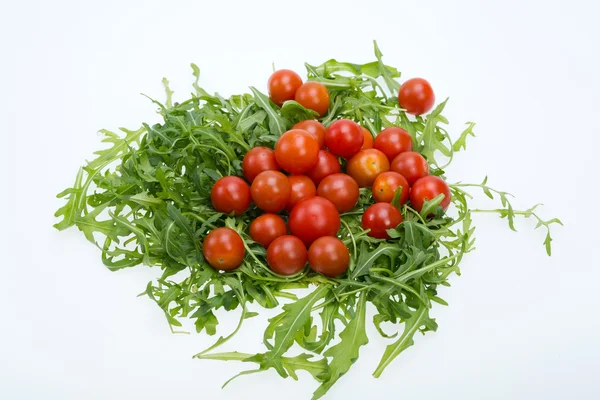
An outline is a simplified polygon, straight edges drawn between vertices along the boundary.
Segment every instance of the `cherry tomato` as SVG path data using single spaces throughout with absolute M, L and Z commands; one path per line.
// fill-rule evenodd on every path
M 376 202 L 383 202 L 390 203 L 393 199 L 395 192 L 398 187 L 402 187 L 402 191 L 400 197 L 400 205 L 404 204 L 408 200 L 410 188 L 408 183 L 405 177 L 398 173 L 390 171 L 381 174 L 376 178 L 372 186 L 372 191 L 373 197 Z
M 318 185 L 322 179 L 329 175 L 341 172 L 341 167 L 340 162 L 336 156 L 325 150 L 319 150 L 318 160 L 315 166 L 305 174 L 317 185 Z
M 382 203 L 384 202 L 372 205 L 366 209 L 362 217 L 362 228 L 366 230 L 370 229 L 368 236 L 380 239 L 388 239 L 390 238 L 386 231 L 388 229 L 396 228 L 403 220 L 400 211 L 389 203 Z
M 203 253 L 206 260 L 213 268 L 225 271 L 235 269 L 242 263 L 245 253 L 244 244 L 241 238 L 237 232 L 229 228 L 222 227 L 215 229 L 208 234 L 205 239 L 203 245 Z
M 325 136 L 325 144 L 331 153 L 343 158 L 350 158 L 360 150 L 364 142 L 364 134 L 362 131 L 360 126 L 353 121 L 346 119 L 341 119 L 332 123 L 327 129 Z
M 291 187 L 291 194 L 286 207 L 289 212 L 293 207 L 296 204 L 302 199 L 312 197 L 316 195 L 316 187 L 312 180 L 308 177 L 304 175 L 293 175 L 288 177 Z
M 280 170 L 279 166 L 276 160 L 274 151 L 269 148 L 260 146 L 253 148 L 247 152 L 243 159 L 242 167 L 245 178 L 251 183 L 259 173 L 268 170 Z
M 369 130 L 363 127 L 361 127 L 364 137 L 363 146 L 362 144 L 361 150 L 371 148 L 373 147 L 373 137 Z
M 250 237 L 256 242 L 266 248 L 277 238 L 287 234 L 287 228 L 284 220 L 279 215 L 268 213 L 258 217 L 250 223 L 249 231 Z
M 450 189 L 444 180 L 436 176 L 427 176 L 417 180 L 412 186 L 410 196 L 411 203 L 414 209 L 420 212 L 426 200 L 431 200 L 440 194 L 444 194 L 445 196 L 440 205 L 444 211 L 447 209 L 451 201 L 451 194 Z
M 378 175 L 389 170 L 389 162 L 385 154 L 376 149 L 366 149 L 360 151 L 347 162 L 347 174 L 349 175 L 358 183 L 359 187 L 370 187 Z
M 399 90 L 398 98 L 400 106 L 406 110 L 409 114 L 418 115 L 426 113 L 433 107 L 435 100 L 435 96 L 432 87 L 427 80 L 420 78 L 414 78 L 408 80 L 402 84 Z
M 287 100 L 293 100 L 298 89 L 302 84 L 302 78 L 295 72 L 287 69 L 283 69 L 274 72 L 270 77 L 268 81 L 268 86 L 269 96 L 274 103 L 280 106 Z
M 305 266 L 307 258 L 307 252 L 306 247 L 302 241 L 295 236 L 285 235 L 274 240 L 269 246 L 267 250 L 267 261 L 270 268 L 276 273 L 282 275 L 292 275 L 301 271 Z
M 429 175 L 429 165 L 423 156 L 417 152 L 404 152 L 395 157 L 391 164 L 390 168 L 391 170 L 400 174 L 405 177 L 411 187 L 419 178 Z
M 373 147 L 383 152 L 387 157 L 390 162 L 399 154 L 403 152 L 412 151 L 412 139 L 409 133 L 404 130 L 405 129 L 394 127 L 389 127 L 380 132 L 374 140 Z
M 313 135 L 317 140 L 319 144 L 319 148 L 322 149 L 325 147 L 325 134 L 326 130 L 325 126 L 321 123 L 315 120 L 306 120 L 300 122 L 293 126 L 293 129 L 301 129 L 306 131 Z
M 266 212 L 275 213 L 284 209 L 289 199 L 291 192 L 291 187 L 288 179 L 283 173 L 276 171 L 263 171 L 255 178 L 251 186 L 251 191 L 252 199 L 258 208 Z
M 293 174 L 301 174 L 311 169 L 318 162 L 319 145 L 316 139 L 305 130 L 293 129 L 284 133 L 278 140 L 275 147 L 275 156 L 278 163 L 281 168 L 286 171 Z
M 316 272 L 329 277 L 335 277 L 344 273 L 348 268 L 350 260 L 349 251 L 342 241 L 335 237 L 328 236 L 319 238 L 311 245 L 308 251 L 308 261 L 311 268 Z
M 294 206 L 289 216 L 288 223 L 291 234 L 301 239 L 307 247 L 318 238 L 324 236 L 335 236 L 339 229 L 341 223 L 339 214 L 334 204 L 330 201 L 324 198 L 318 196 L 302 200 Z
M 340 173 L 336 173 L 325 177 L 319 184 L 317 192 L 318 195 L 331 201 L 335 206 L 337 210 L 341 213 L 349 211 L 353 209 L 358 201 L 359 195 L 359 189 L 358 185 L 354 179 L 348 175 Z
M 297 89 L 295 96 L 295 101 L 296 101 L 306 108 L 314 110 L 321 116 L 327 113 L 329 108 L 330 98 L 328 89 L 323 84 L 316 82 L 306 82 Z
M 234 212 L 236 216 L 243 213 L 248 209 L 251 200 L 250 193 L 250 189 L 247 183 L 241 178 L 234 176 L 229 176 L 218 179 L 211 189 L 211 201 L 216 211 L 228 214 Z

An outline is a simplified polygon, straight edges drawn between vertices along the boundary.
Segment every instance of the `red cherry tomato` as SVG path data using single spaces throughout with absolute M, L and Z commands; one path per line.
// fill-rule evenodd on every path
M 288 179 L 283 173 L 276 171 L 263 171 L 254 180 L 251 186 L 251 191 L 252 199 L 258 208 L 266 212 L 276 213 L 284 209 L 289 199 L 291 192 L 291 187 Z
M 403 220 L 400 211 L 395 207 L 388 203 L 382 203 L 377 203 L 366 209 L 362 217 L 362 228 L 366 230 L 370 229 L 368 236 L 380 239 L 388 239 L 390 238 L 386 231 L 397 227 Z
M 347 174 L 349 175 L 358 183 L 359 187 L 370 187 L 378 175 L 389 170 L 389 162 L 384 153 L 376 149 L 368 149 L 360 151 L 347 162 Z
M 242 263 L 245 253 L 244 244 L 241 238 L 237 232 L 229 228 L 222 227 L 211 231 L 206 237 L 203 244 L 203 253 L 206 260 L 213 268 L 225 271 L 235 269 Z
M 267 261 L 270 268 L 276 273 L 282 275 L 292 275 L 301 271 L 305 266 L 307 258 L 307 251 L 305 246 L 301 240 L 294 236 L 289 235 L 285 235 L 274 240 L 267 249 Z
M 318 185 L 322 179 L 329 175 L 341 172 L 341 167 L 340 162 L 336 156 L 325 150 L 320 150 L 319 153 L 317 162 L 315 166 L 305 174 L 317 185 Z
M 277 238 L 287 234 L 287 228 L 284 220 L 279 215 L 268 213 L 258 217 L 250 223 L 249 231 L 250 237 L 256 242 L 266 248 Z
M 322 149 L 325 147 L 325 134 L 326 130 L 325 126 L 321 123 L 315 120 L 306 120 L 300 122 L 293 126 L 293 129 L 301 129 L 306 131 L 313 135 L 317 140 L 319 144 L 319 148 Z
M 400 205 L 404 204 L 408 200 L 410 188 L 408 183 L 405 177 L 398 173 L 390 171 L 381 174 L 376 178 L 372 186 L 372 191 L 373 197 L 376 202 L 383 202 L 390 203 L 393 199 L 395 192 L 398 187 L 402 187 L 402 191 L 400 197 Z
M 236 216 L 244 213 L 248 208 L 250 204 L 250 189 L 247 183 L 241 178 L 234 176 L 228 176 L 219 179 L 214 185 L 211 190 L 211 201 L 216 211 L 228 214 L 234 212 Z
M 293 207 L 296 204 L 301 200 L 307 198 L 312 197 L 316 195 L 316 187 L 312 180 L 308 177 L 304 175 L 293 175 L 288 177 L 291 187 L 291 194 L 286 207 L 289 212 Z
M 260 146 L 253 148 L 247 152 L 243 159 L 242 167 L 245 178 L 251 183 L 259 173 L 268 170 L 280 170 L 276 160 L 274 151 L 269 148 Z
M 287 100 L 293 100 L 298 89 L 302 84 L 302 80 L 300 76 L 292 70 L 283 69 L 274 72 L 269 78 L 268 85 L 269 96 L 274 103 L 280 106 Z
M 343 158 L 350 158 L 360 150 L 364 142 L 364 134 L 360 126 L 353 121 L 346 119 L 341 119 L 332 123 L 327 129 L 325 136 L 325 144 L 333 154 Z
M 328 236 L 319 238 L 311 245 L 308 251 L 308 261 L 311 268 L 316 272 L 329 277 L 335 277 L 344 273 L 348 268 L 350 260 L 349 251 L 342 241 L 335 237 Z
M 348 175 L 340 173 L 336 173 L 325 177 L 319 184 L 317 192 L 318 195 L 331 201 L 335 206 L 339 213 L 343 213 L 352 210 L 358 201 L 359 195 L 359 189 L 358 185 L 354 179 Z
M 361 150 L 371 148 L 373 147 L 373 137 L 369 130 L 363 127 L 361 127 L 364 137 L 363 146 L 362 144 Z
M 301 201 L 295 205 L 290 214 L 288 221 L 291 234 L 301 239 L 307 247 L 318 238 L 324 236 L 336 236 L 341 223 L 339 214 L 334 204 L 330 201 L 321 197 L 312 197 Z
M 419 178 L 429 175 L 429 165 L 423 156 L 417 152 L 404 152 L 395 157 L 391 164 L 390 169 L 404 176 L 411 187 Z
M 295 100 L 306 108 L 314 110 L 321 116 L 322 116 L 328 112 L 330 101 L 329 91 L 323 84 L 316 82 L 306 82 L 297 89 L 295 96 Z
M 390 162 L 399 154 L 403 152 L 412 151 L 412 139 L 409 133 L 404 130 L 405 129 L 394 127 L 389 127 L 380 132 L 374 140 L 373 147 L 383 152 L 387 157 Z
M 281 168 L 286 171 L 293 174 L 301 174 L 311 169 L 318 162 L 319 145 L 316 139 L 305 130 L 293 129 L 284 133 L 277 141 L 275 149 L 275 156 L 278 163 Z
M 402 84 L 399 90 L 398 98 L 400 106 L 406 110 L 409 114 L 418 115 L 426 113 L 433 107 L 435 100 L 435 96 L 432 87 L 427 80 L 420 78 L 414 78 L 408 80 Z
M 447 209 L 451 201 L 451 194 L 450 189 L 444 180 L 436 176 L 427 176 L 417 180 L 412 187 L 410 197 L 411 203 L 414 209 L 420 212 L 426 200 L 431 200 L 440 194 L 444 194 L 445 196 L 440 205 L 444 211 Z

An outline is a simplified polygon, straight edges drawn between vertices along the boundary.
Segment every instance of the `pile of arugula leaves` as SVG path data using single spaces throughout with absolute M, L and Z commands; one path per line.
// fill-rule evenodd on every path
M 72 187 L 57 195 L 66 198 L 66 204 L 56 212 L 59 231 L 76 225 L 89 241 L 101 248 L 103 265 L 114 271 L 139 265 L 160 267 L 162 275 L 148 284 L 143 294 L 154 300 L 163 311 L 172 330 L 181 326 L 181 319 L 191 318 L 198 332 L 216 335 L 218 321 L 215 310 L 241 310 L 238 327 L 228 336 L 219 338 L 214 345 L 194 357 L 201 359 L 236 360 L 257 365 L 241 376 L 274 368 L 281 376 L 297 379 L 298 370 L 308 371 L 320 384 L 313 399 L 323 396 L 359 357 L 360 348 L 368 343 L 366 331 L 366 309 L 369 302 L 377 309 L 372 321 L 380 334 L 390 341 L 373 376 L 377 377 L 402 352 L 412 345 L 416 332 L 436 331 L 437 324 L 430 314 L 433 303 L 447 305 L 437 294 L 438 286 L 447 286 L 450 274 L 460 274 L 459 263 L 474 247 L 473 212 L 494 212 L 505 218 L 513 231 L 515 216 L 531 217 L 547 230 L 545 249 L 551 254 L 550 224 L 562 224 L 558 219 L 542 220 L 536 212 L 537 206 L 524 211 L 513 210 L 508 193 L 490 189 L 485 178 L 481 184 L 451 184 L 453 215 L 445 215 L 439 206 L 441 196 L 426 203 L 420 214 L 405 204 L 401 210 L 405 220 L 390 233 L 392 240 L 379 240 L 368 237 L 361 227 L 360 217 L 371 201 L 369 189 L 363 189 L 356 209 L 343 215 L 339 236 L 350 249 L 351 263 L 347 274 L 334 279 L 315 274 L 309 268 L 291 277 L 276 276 L 266 265 L 265 250 L 249 238 L 248 225 L 259 213 L 255 208 L 236 218 L 215 212 L 210 203 L 210 190 L 215 181 L 225 175 L 242 175 L 241 162 L 246 151 L 258 145 L 273 147 L 279 136 L 299 121 L 314 118 L 314 113 L 292 100 L 277 108 L 261 91 L 251 87 L 252 94 L 235 95 L 227 98 L 209 94 L 199 86 L 199 68 L 192 64 L 195 93 L 186 101 L 174 104 L 167 80 L 163 80 L 167 95 L 165 105 L 153 100 L 165 121 L 154 125 L 145 124 L 137 131 L 122 129 L 122 135 L 102 130 L 108 147 L 95 153 L 96 157 L 80 169 Z M 331 94 L 330 111 L 321 121 L 326 125 L 339 118 L 350 118 L 376 133 L 389 126 L 400 126 L 412 134 L 414 151 L 422 153 L 430 163 L 432 175 L 443 176 L 455 153 L 465 149 L 467 138 L 474 135 L 471 121 L 454 142 L 445 127 L 449 121 L 442 115 L 447 99 L 426 116 L 409 117 L 397 104 L 399 70 L 383 64 L 382 55 L 375 42 L 376 61 L 361 65 L 330 60 L 318 66 L 307 65 L 308 79 L 326 84 Z M 236 230 L 244 240 L 247 253 L 241 268 L 228 272 L 217 272 L 204 261 L 201 249 L 203 237 L 211 230 L 224 225 Z M 270 319 L 264 333 L 265 352 L 257 354 L 213 351 L 240 330 L 245 319 L 258 315 L 246 309 L 250 302 L 268 308 L 281 307 L 281 313 Z M 500 208 L 492 210 L 469 209 L 470 189 L 481 189 L 487 197 L 500 199 Z M 401 325 L 399 333 L 386 334 L 380 325 L 385 322 Z M 289 290 L 310 287 L 300 299 Z M 304 350 L 297 356 L 288 355 L 295 344 Z

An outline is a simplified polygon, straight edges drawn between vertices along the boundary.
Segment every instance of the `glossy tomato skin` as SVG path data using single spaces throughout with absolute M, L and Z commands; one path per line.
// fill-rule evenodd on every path
M 389 170 L 389 161 L 385 154 L 376 149 L 366 149 L 360 151 L 348 161 L 346 169 L 348 174 L 358 183 L 359 187 L 371 187 L 374 181 L 378 175 Z
M 417 180 L 412 187 L 410 197 L 411 203 L 414 209 L 420 212 L 426 200 L 431 200 L 440 194 L 444 194 L 445 196 L 440 205 L 444 211 L 447 209 L 451 201 L 451 194 L 450 189 L 444 180 L 436 176 L 427 176 Z
M 332 123 L 327 129 L 325 136 L 325 144 L 331 153 L 343 158 L 349 158 L 356 154 L 361 148 L 364 142 L 364 134 L 360 126 L 353 121 L 346 119 L 341 119 Z
M 291 192 L 290 197 L 286 206 L 286 210 L 290 212 L 293 206 L 303 199 L 315 196 L 316 194 L 316 187 L 313 181 L 308 177 L 304 175 L 293 175 L 288 177 L 291 187 Z
M 358 202 L 359 194 L 359 189 L 358 185 L 354 179 L 348 175 L 340 173 L 336 173 L 325 177 L 320 183 L 317 190 L 318 195 L 331 201 L 335 206 L 339 213 L 347 212 L 353 209 Z
M 275 155 L 277 162 L 282 169 L 293 174 L 301 174 L 311 169 L 318 162 L 319 145 L 316 139 L 305 130 L 297 129 L 293 129 L 284 133 L 278 140 L 275 147 Z
M 215 229 L 208 234 L 204 240 L 203 247 L 203 253 L 206 260 L 213 268 L 226 271 L 237 268 L 242 262 L 244 257 L 245 251 L 243 241 L 237 232 L 229 228 L 222 227 Z
M 287 234 L 287 227 L 284 220 L 278 215 L 270 213 L 261 215 L 252 221 L 249 228 L 250 237 L 256 242 L 266 248 L 277 238 Z
M 295 95 L 295 100 L 306 108 L 314 110 L 321 116 L 325 115 L 329 108 L 330 100 L 329 91 L 323 84 L 316 82 L 306 82 L 299 87 Z
M 306 131 L 310 133 L 316 139 L 319 144 L 319 148 L 322 149 L 325 147 L 325 137 L 326 129 L 324 125 L 318 121 L 314 120 L 306 120 L 298 123 L 293 126 L 293 129 L 301 129 Z
M 383 202 L 390 203 L 393 199 L 395 192 L 398 187 L 402 187 L 402 191 L 400 197 L 400 205 L 405 204 L 409 197 L 410 188 L 408 182 L 405 177 L 398 173 L 390 170 L 379 175 L 375 180 L 372 187 L 372 192 L 375 202 Z
M 285 235 L 274 240 L 269 246 L 267 250 L 267 262 L 272 271 L 281 275 L 292 275 L 301 271 L 305 266 L 307 258 L 307 252 L 306 247 L 302 241 L 295 236 Z
M 278 171 L 263 171 L 254 180 L 251 186 L 251 191 L 252 199 L 258 208 L 266 212 L 272 213 L 276 213 L 284 209 L 288 201 L 291 194 L 291 187 L 288 178 L 282 173 Z
M 269 96 L 274 103 L 280 106 L 287 100 L 293 100 L 298 89 L 302 84 L 302 78 L 295 72 L 287 69 L 283 69 L 274 72 L 270 77 L 268 81 L 268 86 Z
M 390 238 L 386 231 L 388 229 L 396 228 L 403 220 L 400 211 L 395 207 L 388 203 L 381 202 L 370 206 L 364 213 L 362 217 L 362 226 L 365 230 L 370 229 L 368 236 L 380 239 L 388 239 Z
M 427 80 L 420 78 L 414 78 L 408 80 L 402 84 L 399 90 L 398 98 L 400 106 L 406 110 L 409 114 L 418 115 L 423 114 L 431 110 L 435 102 L 435 96 L 431 86 Z
M 393 127 L 389 127 L 380 132 L 375 139 L 373 143 L 373 148 L 380 150 L 385 154 L 390 162 L 399 154 L 408 151 L 412 151 L 412 138 L 408 132 L 401 128 Z
M 339 214 L 334 204 L 330 201 L 324 198 L 318 196 L 302 200 L 294 206 L 289 216 L 288 223 L 291 234 L 302 240 L 306 246 L 310 246 L 310 244 L 320 237 L 337 235 L 341 223 Z
M 245 178 L 251 183 L 258 174 L 263 171 L 272 170 L 278 171 L 280 169 L 275 157 L 275 153 L 272 149 L 265 147 L 259 146 L 253 148 L 247 152 L 243 159 L 242 167 Z
M 227 177 L 220 178 L 213 186 L 211 190 L 211 201 L 216 211 L 228 214 L 234 212 L 236 216 L 244 213 L 249 207 L 251 199 L 249 185 L 242 179 L 235 176 L 225 176 Z
M 395 157 L 391 164 L 390 169 L 404 176 L 407 180 L 411 187 L 418 179 L 429 175 L 429 167 L 428 163 L 420 153 L 416 152 L 404 152 Z
M 346 272 L 350 261 L 349 251 L 342 241 L 335 237 L 326 236 L 315 240 L 308 250 L 308 261 L 311 268 L 316 272 L 329 277 L 336 277 Z
M 361 150 L 366 149 L 373 148 L 373 137 L 369 130 L 363 127 L 361 127 L 364 137 L 363 146 L 362 144 Z
M 329 175 L 341 172 L 341 166 L 339 161 L 337 157 L 331 153 L 325 150 L 320 150 L 319 153 L 317 162 L 315 166 L 305 174 L 317 185 L 320 183 L 322 179 Z

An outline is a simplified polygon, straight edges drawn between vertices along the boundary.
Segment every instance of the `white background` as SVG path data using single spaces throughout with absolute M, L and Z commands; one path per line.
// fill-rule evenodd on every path
M 599 296 L 598 221 L 598 122 L 600 82 L 598 3 L 594 1 L 299 1 L 38 1 L 3 2 L 0 11 L 0 150 L 0 196 L 2 215 L 0 266 L 0 399 L 161 399 L 168 398 L 255 399 L 308 399 L 317 384 L 305 373 L 299 382 L 281 380 L 273 371 L 239 379 L 222 391 L 219 385 L 245 365 L 190 359 L 214 340 L 203 335 L 171 335 L 159 309 L 146 298 L 135 298 L 158 271 L 141 268 L 112 273 L 102 266 L 99 252 L 74 229 L 61 233 L 52 229 L 54 211 L 64 203 L 53 196 L 71 184 L 78 167 L 99 147 L 98 128 L 138 127 L 142 121 L 156 121 L 155 106 L 138 93 L 162 99 L 161 77 L 169 77 L 180 101 L 191 91 L 190 61 L 200 65 L 202 86 L 227 95 L 255 86 L 264 90 L 272 65 L 303 71 L 303 61 L 317 64 L 330 58 L 359 62 L 373 61 L 372 39 L 377 39 L 388 64 L 399 67 L 405 77 L 422 76 L 431 81 L 439 99 L 452 96 L 445 114 L 451 121 L 451 131 L 456 135 L 467 120 L 477 121 L 476 136 L 447 172 L 450 181 L 480 181 L 487 173 L 491 184 L 516 195 L 515 205 L 522 209 L 542 200 L 542 216 L 559 216 L 566 226 L 554 230 L 554 256 L 547 257 L 541 244 L 544 234 L 530 221 L 518 221 L 519 233 L 509 232 L 504 221 L 492 216 L 477 216 L 477 250 L 464 260 L 462 277 L 452 277 L 453 286 L 441 292 L 451 305 L 432 310 L 441 328 L 421 338 L 376 380 L 370 376 L 387 344 L 370 328 L 370 342 L 351 371 L 339 381 L 327 398 L 480 399 L 600 399 Z M 264 318 L 254 318 L 227 350 L 260 351 Z M 231 327 L 234 316 L 222 317 L 224 327 Z

